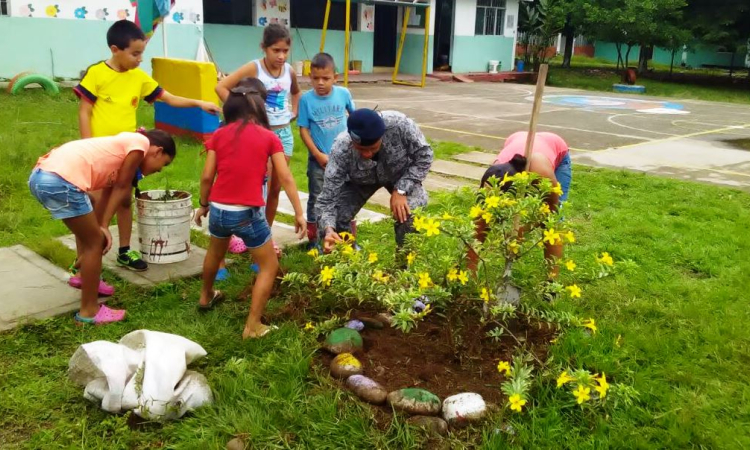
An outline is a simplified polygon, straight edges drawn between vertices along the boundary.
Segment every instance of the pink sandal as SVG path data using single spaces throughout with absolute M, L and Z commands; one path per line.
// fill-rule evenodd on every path
M 115 288 L 102 280 L 99 281 L 98 291 L 99 295 L 104 296 L 111 296 L 115 293 Z M 69 286 L 77 289 L 81 289 L 82 285 L 82 279 L 80 275 L 74 275 L 69 278 L 68 282 Z
M 236 236 L 232 235 L 230 240 L 229 249 L 228 247 L 229 252 L 236 254 L 244 253 L 248 250 L 243 240 Z
M 76 325 L 80 326 L 89 324 L 96 325 L 102 325 L 121 321 L 125 319 L 126 315 L 126 310 L 117 310 L 109 308 L 105 305 L 101 305 L 99 310 L 96 315 L 92 318 L 81 317 L 79 313 L 76 313 L 75 318 Z

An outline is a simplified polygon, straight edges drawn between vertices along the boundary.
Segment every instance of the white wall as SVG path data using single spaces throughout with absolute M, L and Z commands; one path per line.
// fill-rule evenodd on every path
M 475 30 L 476 8 L 477 0 L 456 0 L 454 16 L 454 36 L 475 36 Z

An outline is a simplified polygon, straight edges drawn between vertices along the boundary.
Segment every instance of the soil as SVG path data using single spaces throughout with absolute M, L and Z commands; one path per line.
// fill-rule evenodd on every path
M 501 360 L 510 361 L 518 343 L 508 334 L 497 342 L 485 335 L 491 327 L 481 325 L 479 318 L 466 317 L 451 322 L 437 315 L 430 315 L 409 333 L 403 333 L 397 329 L 387 326 L 380 330 L 366 329 L 361 332 L 365 347 L 357 356 L 364 365 L 364 375 L 383 385 L 389 392 L 403 388 L 416 387 L 428 390 L 443 399 L 449 396 L 464 392 L 477 392 L 489 403 L 499 404 L 503 397 L 499 385 L 506 379 L 497 371 L 497 363 Z M 545 360 L 549 341 L 555 337 L 555 330 L 545 324 L 516 322 L 508 324 L 511 332 L 541 360 Z M 328 367 L 334 356 L 322 351 L 320 355 L 320 362 Z M 354 312 L 352 318 L 368 317 L 373 318 L 377 314 L 370 312 Z
M 168 192 L 166 196 L 155 199 L 151 197 L 148 191 L 142 192 L 138 195 L 138 199 L 145 200 L 151 200 L 166 201 L 184 199 L 188 198 L 190 195 L 187 191 L 181 191 L 173 190 Z

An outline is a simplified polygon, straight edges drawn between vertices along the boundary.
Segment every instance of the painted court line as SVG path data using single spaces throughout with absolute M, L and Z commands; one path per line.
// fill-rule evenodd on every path
M 658 132 L 622 124 L 614 120 L 618 117 L 631 116 L 636 116 L 640 114 L 637 113 L 633 114 L 620 114 L 610 115 L 606 120 L 613 125 L 620 127 L 637 131 L 668 136 L 677 136 L 677 135 L 669 133 Z
M 419 124 L 420 128 L 430 129 L 434 130 L 447 132 L 451 133 L 462 134 L 473 136 L 505 141 L 508 137 L 497 136 L 478 133 L 466 131 L 432 126 L 430 125 Z M 579 152 L 592 152 L 591 150 L 577 149 L 578 148 L 569 147 L 569 149 Z
M 698 132 L 683 135 L 679 135 L 667 138 L 653 140 L 649 142 L 645 142 L 625 145 L 617 147 L 606 149 L 604 150 L 612 150 L 619 149 L 636 147 L 642 145 L 649 144 L 666 142 L 700 136 L 719 133 L 734 130 L 740 129 L 744 129 L 750 126 L 750 124 L 746 124 L 741 126 L 734 126 Z

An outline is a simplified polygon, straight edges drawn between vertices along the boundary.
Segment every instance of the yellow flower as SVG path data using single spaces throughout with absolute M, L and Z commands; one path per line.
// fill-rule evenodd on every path
M 340 237 L 346 242 L 353 242 L 355 239 L 353 235 L 350 233 L 345 231 L 340 233 Z
M 576 378 L 572 377 L 568 375 L 567 371 L 563 371 L 557 380 L 557 388 L 559 388 L 571 381 L 576 381 Z
M 321 273 L 321 281 L 325 286 L 329 286 L 331 284 L 331 280 L 333 279 L 335 271 L 335 269 L 326 265 L 322 268 Z
M 408 265 L 414 264 L 413 263 L 416 257 L 415 253 L 411 252 L 407 255 L 407 261 Z
M 490 297 L 489 292 L 487 288 L 482 288 L 481 295 L 480 293 L 480 298 L 486 303 L 488 303 L 490 301 Z
M 539 211 L 540 213 L 544 215 L 550 214 L 551 212 L 551 211 L 548 204 L 546 203 L 544 203 L 540 206 Z
M 576 240 L 574 233 L 572 231 L 568 231 L 565 235 L 565 236 L 569 243 L 574 243 Z
M 524 171 L 515 175 L 514 176 L 514 181 L 527 181 L 529 177 L 529 176 L 528 172 Z
M 552 188 L 550 192 L 559 195 L 557 196 L 561 196 L 563 195 L 563 191 L 560 184 L 559 183 L 552 187 Z
M 566 263 L 566 268 L 570 271 L 574 271 L 577 266 L 573 260 L 568 260 Z
M 500 206 L 503 207 L 508 207 L 513 206 L 517 204 L 517 202 L 515 199 L 511 199 L 503 197 L 501 200 Z
M 468 281 L 468 276 L 466 271 L 461 270 L 458 275 L 458 280 L 462 285 L 466 285 Z
M 550 228 L 549 230 L 545 230 L 544 233 L 544 237 L 543 241 L 553 245 L 560 242 L 561 240 L 559 233 L 558 233 L 553 229 L 555 228 Z
M 488 212 L 486 212 L 482 214 L 482 218 L 486 223 L 490 223 L 492 221 L 493 217 L 492 213 Z
M 601 257 L 600 257 L 595 260 L 599 263 L 609 266 L 613 266 L 614 264 L 612 257 L 610 256 L 608 252 L 604 252 Z
M 513 410 L 517 412 L 521 412 L 522 408 L 527 402 L 526 400 L 522 399 L 520 395 L 519 394 L 515 394 L 509 397 L 510 405 L 511 410 Z
M 517 241 L 515 239 L 508 244 L 508 249 L 511 253 L 515 254 L 519 254 L 520 251 L 520 247 Z
M 319 252 L 317 248 L 314 248 L 307 252 L 307 255 L 312 256 L 310 257 L 316 258 L 319 256 Z
M 514 180 L 514 176 L 508 176 L 508 175 L 507 171 L 504 175 L 502 180 L 499 185 L 500 186 L 504 185 L 506 183 L 510 183 Z
M 583 322 L 583 324 L 582 324 L 585 328 L 589 328 L 594 334 L 596 333 L 598 329 L 596 325 L 595 321 L 592 317 Z
M 432 286 L 432 281 L 429 274 L 425 272 L 419 274 L 419 284 L 420 288 L 425 289 L 431 286 Z
M 583 386 L 579 384 L 578 387 L 573 393 L 577 400 L 577 404 L 581 404 L 590 399 L 590 393 L 591 389 Z
M 520 215 L 525 218 L 528 214 L 528 211 L 526 209 L 522 209 L 520 212 Z
M 423 217 L 419 216 L 415 216 L 414 218 L 413 225 L 416 231 L 421 232 L 425 225 L 425 221 Z
M 376 281 L 383 282 L 383 283 L 387 282 L 389 278 L 387 274 L 386 276 L 382 271 L 378 269 L 373 273 L 373 277 Z
M 454 268 L 451 268 L 446 276 L 447 279 L 452 282 L 456 281 L 458 278 L 458 269 Z
M 607 392 L 610 386 L 606 380 L 606 377 L 604 373 L 602 373 L 601 377 L 596 378 L 597 383 L 598 381 L 598 386 L 595 386 L 595 390 L 599 393 L 599 397 L 601 398 L 605 398 L 607 394 Z
M 455 217 L 451 215 L 447 212 L 446 212 L 442 215 L 442 219 L 445 220 L 451 220 L 455 218 Z
M 372 253 L 369 254 L 368 261 L 370 263 L 374 263 L 378 261 L 378 258 L 377 253 L 372 252 Z
M 485 204 L 487 208 L 496 208 L 499 206 L 500 202 L 500 197 L 496 196 L 492 196 L 485 199 Z
M 474 205 L 476 206 L 472 206 L 472 207 L 469 214 L 472 219 L 476 218 L 482 215 L 484 211 L 483 210 L 480 206 Z
M 564 289 L 568 290 L 571 297 L 572 298 L 580 298 L 581 296 L 581 290 L 575 283 L 574 285 L 568 286 Z
M 440 234 L 440 222 L 437 221 L 433 219 L 430 219 L 425 222 L 424 227 L 425 233 L 426 231 L 426 236 L 430 237 L 431 236 L 435 236 Z
M 502 373 L 505 372 L 505 375 L 508 376 L 511 374 L 511 367 L 508 361 L 499 361 L 497 367 L 498 372 Z
M 354 250 L 351 244 L 344 244 L 342 248 L 342 254 L 346 255 L 350 255 L 353 254 Z
M 304 328 L 304 330 L 309 331 L 309 330 L 313 330 L 315 328 L 312 322 L 307 322 Z

